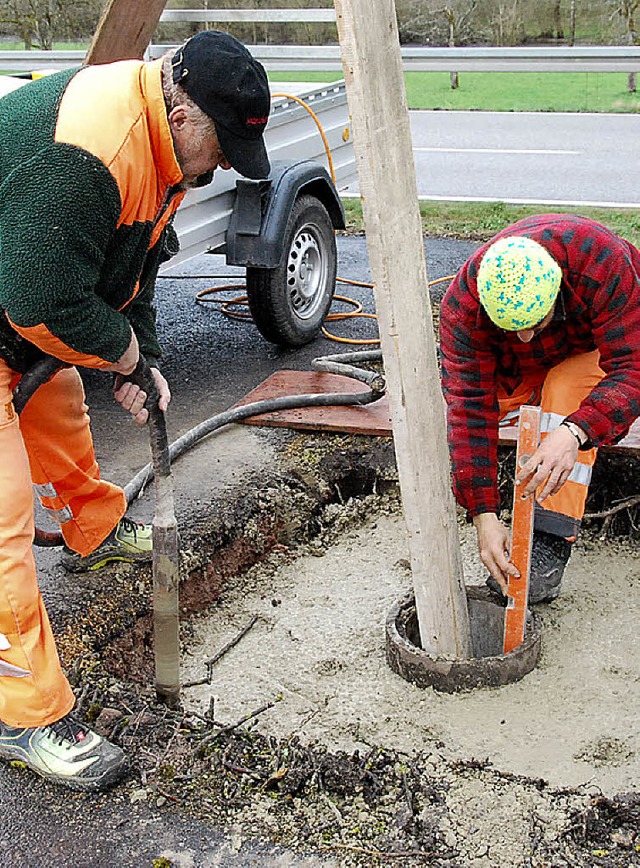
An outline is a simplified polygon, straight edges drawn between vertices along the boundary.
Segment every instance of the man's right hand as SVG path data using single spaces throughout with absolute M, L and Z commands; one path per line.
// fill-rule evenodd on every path
M 474 517 L 473 522 L 476 529 L 480 559 L 500 586 L 506 595 L 508 576 L 520 576 L 517 568 L 509 561 L 510 539 L 509 531 L 494 513 L 484 513 Z

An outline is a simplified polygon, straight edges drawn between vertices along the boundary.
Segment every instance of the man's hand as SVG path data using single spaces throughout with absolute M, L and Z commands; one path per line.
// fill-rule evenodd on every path
M 494 513 L 484 513 L 474 517 L 473 522 L 476 529 L 479 554 L 482 562 L 487 568 L 493 577 L 506 595 L 508 575 L 519 576 L 518 570 L 509 560 L 510 538 L 509 531 Z
M 542 502 L 549 496 L 557 493 L 568 478 L 572 471 L 578 455 L 578 441 L 572 432 L 565 426 L 561 425 L 544 438 L 538 448 L 528 461 L 521 467 L 516 476 L 516 484 L 521 484 L 531 476 L 522 493 L 525 497 L 533 494 L 540 485 L 544 484 L 537 501 Z
M 114 384 L 114 397 L 134 418 L 135 423 L 143 426 L 147 422 L 149 415 L 148 411 L 144 405 L 147 399 L 147 393 L 138 386 L 118 375 Z M 171 399 L 170 389 L 166 380 L 157 368 L 151 368 L 155 383 L 159 393 L 159 407 L 162 412 L 166 411 Z

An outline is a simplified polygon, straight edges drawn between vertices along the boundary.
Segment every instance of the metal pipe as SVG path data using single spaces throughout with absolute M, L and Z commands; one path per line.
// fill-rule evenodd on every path
M 137 367 L 129 379 L 147 392 L 146 406 L 149 412 L 150 441 L 155 478 L 155 508 L 153 520 L 153 609 L 154 631 L 155 684 L 157 699 L 173 708 L 179 703 L 180 695 L 179 600 L 179 547 L 168 439 L 164 412 L 159 408 L 159 395 L 151 369 L 144 358 L 140 357 Z

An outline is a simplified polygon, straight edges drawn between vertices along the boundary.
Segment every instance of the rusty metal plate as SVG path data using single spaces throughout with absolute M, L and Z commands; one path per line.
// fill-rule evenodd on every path
M 244 420 L 244 424 L 278 427 L 286 427 L 303 430 L 326 431 L 382 436 L 392 436 L 392 428 L 388 400 L 386 396 L 369 405 L 359 406 L 313 407 L 267 413 Z M 356 393 L 365 389 L 364 385 L 348 377 L 321 372 L 283 370 L 273 374 L 241 400 L 236 406 L 283 396 L 302 394 L 321 394 Z M 607 451 L 640 454 L 640 417 L 633 424 L 625 438 L 616 445 L 604 447 Z M 504 445 L 515 445 L 518 437 L 518 426 L 516 424 L 499 429 L 499 442 Z
M 392 427 L 387 396 L 367 405 L 324 407 L 310 407 L 266 413 L 244 420 L 244 424 L 291 428 L 303 430 L 324 431 L 381 436 L 392 436 Z M 235 405 L 240 406 L 257 401 L 300 394 L 335 394 L 364 392 L 367 386 L 348 377 L 322 372 L 283 370 L 273 374 Z

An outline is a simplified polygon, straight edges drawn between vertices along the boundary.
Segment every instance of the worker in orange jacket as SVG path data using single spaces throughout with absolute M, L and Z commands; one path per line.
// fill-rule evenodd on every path
M 210 182 L 217 166 L 259 179 L 270 172 L 263 136 L 271 104 L 265 70 L 235 38 L 217 31 L 205 31 L 155 62 L 126 61 L 56 73 L 17 89 L 0 100 L 0 472 L 0 758 L 20 761 L 45 777 L 82 790 L 102 789 L 120 778 L 127 764 L 122 750 L 86 728 L 73 716 L 74 695 L 62 670 L 38 585 L 32 549 L 34 530 L 32 481 L 47 513 L 59 522 L 67 547 L 62 559 L 69 570 L 94 568 L 112 560 L 150 558 L 151 528 L 128 521 L 124 491 L 99 477 L 78 365 L 116 373 L 115 398 L 141 425 L 147 421 L 146 394 L 129 380 L 142 353 L 150 363 L 164 412 L 170 401 L 170 389 L 160 370 L 152 292 L 170 222 L 187 189 Z M 37 391 L 18 420 L 12 402 L 13 392 L 27 368 L 46 353 L 68 365 Z

